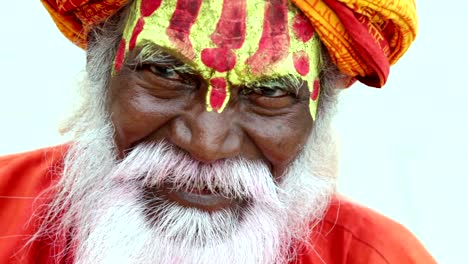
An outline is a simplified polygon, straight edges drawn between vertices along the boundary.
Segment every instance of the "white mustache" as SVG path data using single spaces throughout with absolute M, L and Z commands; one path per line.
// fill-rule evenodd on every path
M 161 187 L 165 186 L 178 191 L 186 191 L 194 189 L 205 190 L 222 195 L 228 198 L 245 200 L 255 198 L 256 200 L 269 196 L 273 193 L 277 192 L 277 187 L 268 166 L 264 162 L 256 161 L 251 161 L 241 158 L 226 159 L 207 164 L 194 160 L 189 154 L 166 142 L 163 141 L 149 144 L 143 143 L 134 148 L 117 166 L 112 174 L 117 181 L 130 182 L 135 182 L 141 187 Z

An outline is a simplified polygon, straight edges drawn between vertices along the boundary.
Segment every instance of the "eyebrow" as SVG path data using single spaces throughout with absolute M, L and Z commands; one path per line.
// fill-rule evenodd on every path
M 290 74 L 286 75 L 262 79 L 247 83 L 244 86 L 248 88 L 263 87 L 273 89 L 279 89 L 287 91 L 293 93 L 297 95 L 305 82 L 302 78 Z
M 167 49 L 149 41 L 144 41 L 136 47 L 136 56 L 130 56 L 130 59 L 125 62 L 127 65 L 133 68 L 146 64 L 153 64 L 166 65 L 181 73 L 192 74 L 196 74 L 198 71 L 194 69 L 191 65 L 187 63 L 175 56 Z M 243 84 L 244 87 L 249 88 L 263 87 L 273 89 L 281 89 L 293 93 L 297 95 L 305 82 L 302 78 L 291 74 L 273 77 L 267 77 Z
M 168 66 L 174 70 L 182 73 L 193 74 L 197 72 L 194 68 L 187 63 L 173 55 L 166 49 L 153 43 L 149 42 L 144 42 L 136 47 L 136 55 L 130 57 L 125 63 L 129 66 L 135 68 L 142 65 L 149 64 L 163 65 Z

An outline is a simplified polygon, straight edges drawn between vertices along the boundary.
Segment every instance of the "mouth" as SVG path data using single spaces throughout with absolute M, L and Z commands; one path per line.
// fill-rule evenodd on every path
M 158 197 L 168 201 L 173 202 L 187 208 L 196 208 L 203 211 L 212 212 L 216 211 L 229 209 L 241 204 L 241 201 L 235 199 L 231 199 L 224 196 L 217 192 L 215 193 L 211 191 L 207 187 L 203 188 L 195 188 L 191 189 L 175 190 L 167 186 L 161 187 L 152 187 L 146 188 L 145 193 L 151 197 Z

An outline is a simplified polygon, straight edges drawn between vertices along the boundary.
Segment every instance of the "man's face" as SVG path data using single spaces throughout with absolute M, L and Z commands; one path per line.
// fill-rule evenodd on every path
M 324 123 L 317 125 L 311 137 L 318 99 L 318 42 L 309 23 L 287 0 L 255 1 L 234 0 L 214 1 L 188 0 L 138 0 L 132 4 L 128 21 L 114 61 L 109 63 L 107 55 L 114 42 L 99 41 L 89 49 L 90 98 L 75 125 L 77 136 L 65 160 L 64 176 L 58 187 L 59 192 L 51 207 L 51 215 L 61 211 L 60 230 L 73 230 L 77 263 L 260 263 L 286 263 L 295 249 L 290 245 L 301 241 L 310 233 L 310 224 L 319 219 L 333 190 L 333 181 L 329 176 L 329 154 L 326 150 L 331 143 Z M 113 68 L 109 90 L 105 77 L 111 63 Z
M 115 128 L 115 140 L 122 159 L 126 151 L 143 142 L 166 141 L 186 152 L 195 160 L 206 163 L 237 157 L 266 162 L 275 177 L 279 178 L 303 148 L 312 128 L 318 98 L 317 71 L 318 45 L 309 24 L 287 1 L 203 1 L 189 1 L 191 5 L 185 5 L 180 1 L 164 1 L 159 5 L 154 1 L 141 0 L 134 4 L 117 56 L 110 89 L 112 122 Z

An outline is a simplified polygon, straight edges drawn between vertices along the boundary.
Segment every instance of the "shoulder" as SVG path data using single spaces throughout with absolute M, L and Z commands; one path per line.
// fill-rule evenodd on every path
M 63 158 L 67 149 L 67 145 L 61 145 L 57 146 L 21 153 L 8 155 L 0 157 L 0 196 L 13 195 L 33 195 L 35 190 L 36 184 L 43 185 L 40 183 L 51 179 L 45 179 L 44 176 L 48 175 L 53 176 L 53 172 L 61 166 Z
M 400 224 L 391 219 L 380 214 L 366 207 L 353 202 L 345 198 L 337 196 L 333 198 L 327 211 L 323 219 L 314 228 L 311 238 L 311 243 L 315 252 L 311 253 L 317 261 L 309 263 L 374 263 L 391 264 L 396 263 L 400 264 L 413 263 L 436 263 L 424 247 L 410 231 Z
M 68 145 L 60 145 L 28 151 L 20 153 L 8 154 L 9 155 L 0 156 L 0 170 L 3 170 L 14 167 L 15 165 L 19 165 L 27 163 L 37 163 L 35 164 L 46 162 L 56 158 L 62 156 L 68 148 Z
M 0 263 L 10 263 L 11 257 L 15 255 L 18 251 L 35 231 L 34 222 L 31 218 L 46 201 L 45 196 L 41 196 L 58 178 L 60 174 L 64 156 L 67 148 L 66 144 L 59 146 L 46 148 L 28 152 L 0 157 L 0 219 L 4 220 L 0 226 Z

